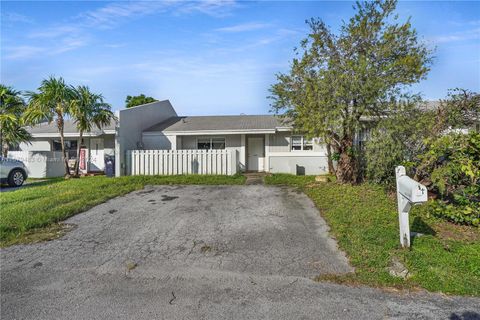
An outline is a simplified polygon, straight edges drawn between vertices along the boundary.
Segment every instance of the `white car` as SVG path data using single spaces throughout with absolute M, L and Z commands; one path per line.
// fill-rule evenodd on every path
M 27 178 L 27 172 L 26 167 L 22 161 L 17 160 L 8 158 L 0 157 L 0 184 L 7 184 L 12 187 L 18 187 L 22 185 Z

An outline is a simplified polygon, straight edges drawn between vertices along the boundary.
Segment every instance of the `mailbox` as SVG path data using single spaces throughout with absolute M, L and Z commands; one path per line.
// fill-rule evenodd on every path
M 399 177 L 397 182 L 398 184 L 398 192 L 404 197 L 412 204 L 423 203 L 427 201 L 428 193 L 426 187 L 409 177 L 405 175 Z
M 428 200 L 428 193 L 426 187 L 406 175 L 406 170 L 402 165 L 395 168 L 396 177 L 397 197 L 400 232 L 400 242 L 403 247 L 410 247 L 409 211 L 412 205 L 424 203 Z

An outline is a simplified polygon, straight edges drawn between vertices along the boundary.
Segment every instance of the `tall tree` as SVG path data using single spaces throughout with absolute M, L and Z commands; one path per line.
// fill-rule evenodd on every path
M 137 96 L 132 96 L 128 95 L 126 98 L 125 102 L 126 104 L 126 108 L 130 108 L 136 106 L 145 104 L 158 101 L 154 98 L 152 97 L 148 97 L 143 94 L 141 94 Z
M 72 103 L 74 98 L 74 93 L 71 87 L 66 84 L 63 78 L 57 78 L 51 77 L 48 79 L 43 80 L 37 92 L 28 92 L 29 102 L 25 114 L 27 121 L 32 123 L 36 123 L 47 120 L 50 123 L 55 121 L 60 135 L 62 154 L 62 161 L 64 162 L 65 172 L 65 176 L 70 176 L 70 172 L 65 148 L 64 129 L 64 121 L 66 116 L 70 115 L 72 107 Z
M 378 118 L 386 114 L 395 105 L 390 102 L 408 86 L 423 79 L 428 72 L 432 59 L 431 53 L 422 42 L 418 40 L 416 31 L 412 28 L 409 19 L 401 24 L 394 12 L 397 1 L 393 0 L 358 3 L 354 6 L 356 13 L 348 22 L 343 24 L 338 34 L 334 34 L 323 21 L 315 19 L 307 21 L 311 30 L 307 38 L 302 41 L 296 57 L 293 61 L 289 73 L 277 75 L 277 83 L 271 87 L 272 109 L 278 113 L 282 113 L 292 122 L 295 127 L 311 136 L 321 137 L 333 147 L 334 152 L 338 155 L 337 178 L 340 183 L 355 183 L 359 180 L 357 155 L 354 143 L 355 136 L 365 123 L 361 120 Z
M 80 86 L 71 89 L 74 91 L 74 103 L 72 104 L 71 115 L 76 125 L 79 132 L 79 140 L 77 144 L 77 157 L 75 163 L 75 168 L 74 172 L 75 176 L 79 176 L 79 160 L 81 143 L 83 138 L 83 133 L 86 132 L 92 131 L 94 126 L 100 129 L 116 119 L 115 115 L 111 110 L 111 106 L 105 102 L 102 95 L 91 92 L 87 86 Z
M 22 116 L 26 106 L 24 101 L 21 96 L 19 91 L 17 91 L 0 83 L 0 139 L 1 153 L 5 158 L 7 156 L 10 145 L 16 145 L 20 143 L 29 141 L 31 137 L 27 130 L 23 126 L 25 123 Z

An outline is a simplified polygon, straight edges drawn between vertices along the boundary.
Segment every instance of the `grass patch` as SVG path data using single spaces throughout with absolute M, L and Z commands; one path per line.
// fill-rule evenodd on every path
M 66 219 L 71 216 L 86 210 L 110 199 L 142 188 L 146 185 L 194 184 L 203 185 L 221 185 L 244 184 L 245 178 L 240 175 L 232 176 L 186 175 L 178 176 L 133 176 L 110 178 L 104 176 L 86 177 L 78 179 L 54 179 L 33 184 L 17 190 L 0 193 L 0 247 L 18 243 L 32 242 L 55 238 L 59 230 L 55 229 L 55 224 Z
M 413 288 L 419 287 L 432 291 L 450 294 L 480 296 L 480 243 L 478 236 L 480 229 L 473 227 L 452 229 L 458 232 L 464 232 L 464 236 L 444 238 L 441 231 L 445 228 L 445 222 L 429 217 L 421 206 L 415 207 L 410 216 L 411 230 L 424 233 L 422 237 L 414 238 L 410 250 L 401 249 L 399 243 L 398 218 L 395 199 L 387 194 L 383 188 L 375 185 L 365 184 L 357 186 L 343 185 L 333 183 L 314 183 L 314 177 L 282 175 L 273 175 L 265 178 L 267 184 L 283 184 L 298 187 L 312 199 L 331 228 L 331 234 L 336 238 L 341 249 L 345 251 L 356 270 L 354 274 L 342 276 L 326 276 L 318 279 L 349 283 L 359 283 L 378 287 Z M 403 262 L 409 271 L 410 277 L 404 280 L 390 275 L 387 269 L 393 255 Z

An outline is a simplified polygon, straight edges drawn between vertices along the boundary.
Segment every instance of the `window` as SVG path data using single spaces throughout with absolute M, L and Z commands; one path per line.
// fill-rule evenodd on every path
M 197 149 L 202 150 L 223 149 L 225 149 L 225 138 L 198 138 L 197 141 Z
M 291 136 L 291 142 L 292 150 L 295 151 L 302 151 L 313 150 L 313 140 L 311 139 L 306 139 L 304 136 L 300 135 L 295 135 L 297 136 Z
M 69 159 L 71 159 L 76 158 L 77 144 L 77 140 L 64 140 L 65 149 L 67 153 Z M 61 151 L 61 144 L 60 140 L 53 140 L 53 151 Z

